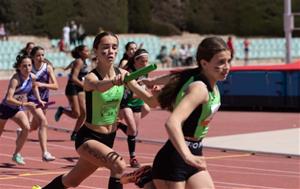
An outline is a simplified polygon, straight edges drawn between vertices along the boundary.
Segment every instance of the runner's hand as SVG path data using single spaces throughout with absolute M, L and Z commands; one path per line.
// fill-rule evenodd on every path
M 35 103 L 31 102 L 26 102 L 26 104 L 25 102 L 23 106 L 29 109 L 35 109 L 36 105 Z
M 119 85 L 117 86 L 123 85 L 125 76 L 125 74 L 119 74 L 115 76 L 112 81 L 113 85 Z
M 185 158 L 185 162 L 190 165 L 197 168 L 202 170 L 206 170 L 207 167 L 205 159 L 203 156 L 197 156 L 192 154 L 190 155 Z

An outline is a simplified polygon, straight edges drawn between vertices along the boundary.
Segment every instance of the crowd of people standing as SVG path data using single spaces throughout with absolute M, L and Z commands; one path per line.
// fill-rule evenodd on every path
M 79 24 L 79 25 L 73 20 L 67 23 L 66 23 L 62 30 L 62 36 L 59 42 L 58 41 L 58 46 L 59 50 L 63 52 L 68 52 L 73 46 L 73 48 L 78 45 L 83 45 L 85 39 L 87 35 L 84 28 L 82 24 Z
M 164 68 L 168 68 L 182 66 L 194 66 L 195 64 L 195 48 L 191 45 L 193 44 L 187 43 L 189 44 L 181 44 L 179 48 L 175 45 L 174 44 L 170 50 L 169 51 L 165 45 L 162 45 L 160 50 L 156 58 L 163 69 Z

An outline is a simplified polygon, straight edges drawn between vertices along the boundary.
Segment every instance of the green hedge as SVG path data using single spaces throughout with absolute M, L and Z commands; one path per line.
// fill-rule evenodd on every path
M 150 33 L 160 35 L 169 35 L 178 34 L 182 31 L 203 34 L 235 34 L 241 36 L 283 36 L 283 8 L 284 4 L 283 0 L 229 0 L 225 1 L 215 0 L 190 0 L 180 1 L 166 0 L 162 2 L 159 0 L 111 0 L 107 1 L 101 0 L 0 0 L 0 22 L 4 22 L 12 34 L 48 35 L 51 38 L 59 38 L 62 33 L 62 29 L 64 25 L 72 20 L 82 24 L 88 34 L 96 34 L 100 27 L 105 30 L 110 30 L 117 33 Z M 300 1 L 296 0 L 292 0 L 293 12 L 300 12 Z M 295 26 L 300 28 L 300 18 L 298 15 L 295 19 Z M 292 34 L 299 36 L 300 31 L 296 31 Z

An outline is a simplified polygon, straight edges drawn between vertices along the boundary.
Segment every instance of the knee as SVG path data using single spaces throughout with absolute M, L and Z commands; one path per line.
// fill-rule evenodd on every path
M 41 123 L 41 127 L 47 127 L 48 123 L 47 119 L 45 118 L 40 120 L 42 121 L 39 123 Z
M 36 126 L 31 125 L 30 130 L 31 131 L 36 131 L 38 127 Z
M 129 129 L 128 127 L 128 131 L 127 134 L 131 136 L 137 136 L 138 132 L 137 128 L 131 128 Z
M 79 118 L 84 119 L 85 119 L 86 115 L 86 112 L 85 111 L 81 111 L 79 115 Z
M 30 129 L 30 125 L 25 125 L 23 129 L 22 127 L 22 132 L 27 133 L 29 133 Z
M 73 111 L 72 113 L 74 118 L 76 118 L 76 119 L 80 117 L 80 112 L 78 111 Z
M 125 171 L 127 166 L 125 161 L 124 159 L 120 159 L 122 160 L 117 161 L 113 166 L 111 170 L 113 172 L 111 173 L 118 174 L 123 174 Z
M 38 116 L 35 120 L 34 122 L 33 120 L 34 124 L 43 125 L 47 125 L 48 123 L 48 122 L 45 116 Z

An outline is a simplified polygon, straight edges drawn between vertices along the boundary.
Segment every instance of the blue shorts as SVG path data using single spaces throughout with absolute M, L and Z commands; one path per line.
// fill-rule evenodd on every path
M 83 125 L 77 133 L 75 143 L 75 148 L 77 149 L 85 142 L 89 140 L 95 140 L 106 145 L 107 146 L 111 148 L 113 147 L 114 141 L 116 134 L 116 132 L 111 133 L 107 134 L 104 134 L 96 132 L 90 129 L 84 125 Z
M 15 116 L 15 114 L 21 110 L 20 108 L 12 108 L 6 105 L 2 104 L 0 104 L 0 119 L 2 119 L 6 120 L 11 118 Z
M 187 180 L 193 175 L 202 170 L 200 170 L 194 167 L 187 164 L 180 155 L 177 151 L 169 139 L 166 143 L 160 150 L 156 156 L 154 160 L 152 171 L 153 180 L 154 179 L 158 179 L 177 182 L 181 181 L 185 181 Z M 186 144 L 194 155 L 202 156 L 202 141 L 190 141 L 186 140 Z

